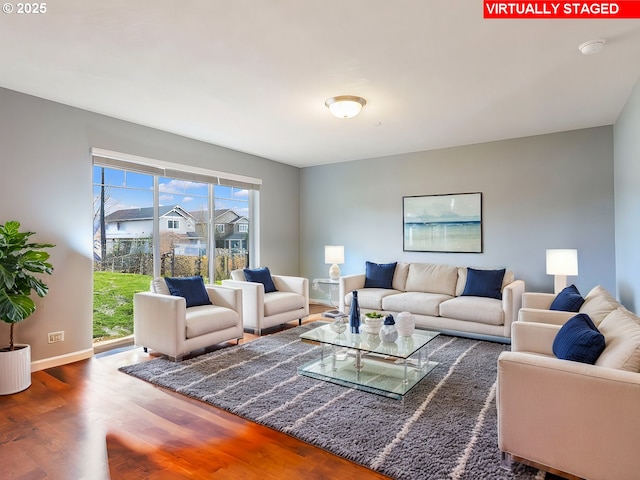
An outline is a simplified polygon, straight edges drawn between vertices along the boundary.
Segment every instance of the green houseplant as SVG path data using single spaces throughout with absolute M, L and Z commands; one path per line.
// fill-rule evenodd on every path
M 53 266 L 47 261 L 50 254 L 41 249 L 55 246 L 51 244 L 30 243 L 29 239 L 35 232 L 20 232 L 20 222 L 10 221 L 0 226 L 0 319 L 10 325 L 9 347 L 0 348 L 0 361 L 2 365 L 0 373 L 0 394 L 14 393 L 26 389 L 30 384 L 30 345 L 14 345 L 14 325 L 29 317 L 36 309 L 36 305 L 31 296 L 32 292 L 43 298 L 48 292 L 48 286 L 35 275 L 42 274 L 52 274 Z M 25 362 L 29 372 L 15 370 L 25 368 Z

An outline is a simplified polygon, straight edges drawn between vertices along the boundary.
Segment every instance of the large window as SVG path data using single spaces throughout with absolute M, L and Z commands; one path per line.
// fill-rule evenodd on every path
M 256 204 L 259 181 L 240 181 L 234 178 L 226 178 L 214 172 L 182 170 L 173 165 L 171 169 L 161 162 L 156 166 L 147 161 L 139 163 L 94 154 L 93 181 L 94 205 L 94 315 L 93 334 L 95 342 L 123 337 L 133 334 L 133 296 L 136 292 L 148 290 L 152 278 L 156 276 L 182 276 L 201 275 L 207 283 L 219 282 L 229 276 L 231 270 L 250 266 L 250 238 L 254 238 L 251 206 Z

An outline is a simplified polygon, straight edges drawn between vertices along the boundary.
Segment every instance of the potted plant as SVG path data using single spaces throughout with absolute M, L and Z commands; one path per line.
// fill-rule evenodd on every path
M 379 332 L 384 318 L 384 315 L 378 312 L 374 311 L 370 312 L 364 314 L 364 324 L 368 327 L 369 333 L 376 334 Z
M 35 275 L 40 274 L 52 274 L 53 266 L 47 262 L 49 254 L 41 249 L 55 246 L 50 244 L 29 243 L 29 238 L 36 232 L 20 232 L 20 222 L 10 221 L 0 226 L 0 319 L 10 325 L 9 347 L 0 348 L 0 394 L 5 395 L 21 391 L 31 386 L 31 358 L 29 345 L 14 344 L 14 325 L 30 316 L 37 308 L 30 294 L 34 292 L 42 298 L 48 293 L 48 287 Z

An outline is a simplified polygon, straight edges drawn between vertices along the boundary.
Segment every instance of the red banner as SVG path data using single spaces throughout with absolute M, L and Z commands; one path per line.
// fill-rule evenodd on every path
M 503 1 L 484 0 L 484 18 L 489 19 L 540 18 L 555 19 L 623 19 L 640 18 L 640 0 L 624 0 L 616 2 L 576 1 L 541 1 L 537 2 Z

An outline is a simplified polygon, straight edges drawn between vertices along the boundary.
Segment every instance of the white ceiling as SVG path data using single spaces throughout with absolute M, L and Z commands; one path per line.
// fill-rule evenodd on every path
M 483 20 L 482 0 L 108 0 L 56 0 L 47 3 L 47 12 L 39 15 L 1 14 L 0 24 L 0 86 L 300 167 L 613 124 L 640 75 L 640 20 Z M 356 119 L 337 119 L 323 106 L 327 97 L 344 94 L 363 96 L 369 102 Z M 589 56 L 580 54 L 578 44 L 598 37 L 608 40 L 603 52 Z

